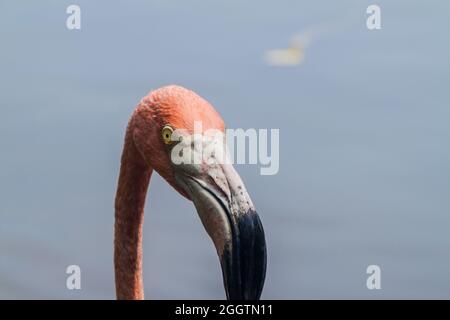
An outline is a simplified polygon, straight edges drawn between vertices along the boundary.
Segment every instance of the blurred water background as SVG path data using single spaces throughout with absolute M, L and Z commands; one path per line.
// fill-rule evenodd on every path
M 82 30 L 67 31 L 65 10 L 73 1 L 9 1 L 0 2 L 0 298 L 114 299 L 113 266 L 113 204 L 125 125 L 136 103 L 150 90 L 173 82 L 194 90 L 214 104 L 230 128 L 280 128 L 280 172 L 273 176 L 260 176 L 258 166 L 237 165 L 265 225 L 268 247 L 268 272 L 263 298 L 450 298 L 450 89 L 449 1 L 376 1 L 381 8 L 382 30 L 368 31 L 366 25 L 368 1 L 149 1 L 75 1 L 82 9 Z M 152 179 L 145 217 L 144 246 L 144 275 L 147 299 L 224 298 L 219 264 L 212 244 L 199 221 L 193 205 L 173 191 L 156 173 Z M 292 34 L 317 26 L 330 30 L 311 42 L 302 65 L 294 67 L 268 67 L 262 58 L 267 49 L 287 47 Z M 74 263 L 82 269 L 82 290 L 67 291 L 65 268 Z M 382 268 L 382 290 L 367 290 L 365 268 L 374 263 Z

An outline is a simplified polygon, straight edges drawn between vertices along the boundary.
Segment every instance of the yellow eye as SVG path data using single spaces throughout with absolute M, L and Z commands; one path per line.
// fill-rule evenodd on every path
M 173 141 L 171 139 L 173 131 L 172 127 L 168 125 L 165 125 L 162 130 L 162 137 L 165 144 L 171 144 Z

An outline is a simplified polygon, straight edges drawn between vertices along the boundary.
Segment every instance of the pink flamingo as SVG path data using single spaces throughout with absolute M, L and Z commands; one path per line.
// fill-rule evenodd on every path
M 266 251 L 264 230 L 250 198 L 240 177 L 230 164 L 211 163 L 203 162 L 199 164 L 174 164 L 169 153 L 176 144 L 193 133 L 195 121 L 201 121 L 203 130 L 214 129 L 224 132 L 224 123 L 220 116 L 208 102 L 190 90 L 177 86 L 167 86 L 154 91 L 142 99 L 130 119 L 126 132 L 115 204 L 115 226 L 114 255 L 116 294 L 118 299 L 144 299 L 142 272 L 142 232 L 144 205 L 151 175 L 154 169 L 176 190 L 182 195 L 193 202 L 207 232 L 213 241 L 220 260 L 227 299 L 256 300 L 260 298 L 264 282 L 266 269 Z M 181 139 L 173 142 L 172 135 L 176 129 L 184 129 Z

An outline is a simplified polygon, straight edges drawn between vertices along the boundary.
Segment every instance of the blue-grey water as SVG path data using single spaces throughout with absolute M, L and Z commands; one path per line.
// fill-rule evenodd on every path
M 382 30 L 370 31 L 366 28 L 366 8 L 372 1 L 141 1 L 1 1 L 0 7 L 0 298 L 114 299 L 113 266 L 113 204 L 125 125 L 136 103 L 150 90 L 173 82 L 191 88 L 212 102 L 230 128 L 280 128 L 280 172 L 275 176 L 261 176 L 257 165 L 237 165 L 263 221 L 268 245 L 268 272 L 263 298 L 450 298 L 450 41 L 448 36 L 450 4 L 444 1 L 377 1 L 381 8 Z M 222 299 L 224 294 L 217 256 L 192 204 L 173 191 L 159 176 L 153 175 L 146 208 L 144 238 L 144 271 L 147 299 L 190 298 Z M 310 42 L 303 65 L 292 67 L 268 67 L 261 58 L 266 50 L 288 46 L 291 35 L 318 26 L 329 30 Z M 66 266 L 77 263 L 82 269 L 82 290 L 66 289 Z M 81 7 L 81 30 L 66 29 L 66 7 L 74 2 Z M 366 266 L 374 264 L 381 266 L 381 290 L 366 289 Z

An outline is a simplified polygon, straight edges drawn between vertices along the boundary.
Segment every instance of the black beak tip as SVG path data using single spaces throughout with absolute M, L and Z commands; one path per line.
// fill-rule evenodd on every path
M 259 300 L 262 292 L 265 279 L 267 259 L 266 247 L 264 230 L 260 219 L 255 211 L 250 211 L 237 217 L 232 229 L 233 235 L 233 241 L 224 251 L 221 261 L 226 292 L 228 300 Z

